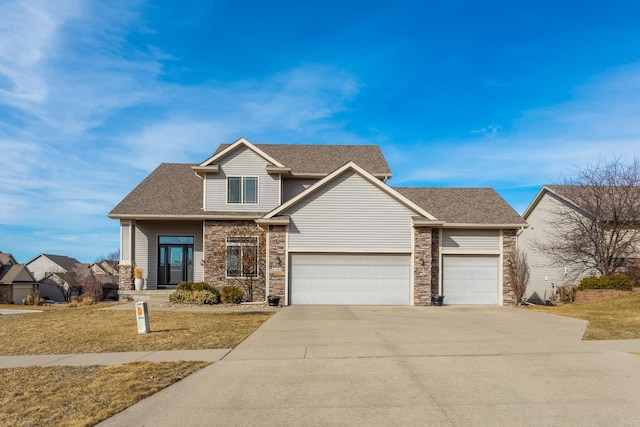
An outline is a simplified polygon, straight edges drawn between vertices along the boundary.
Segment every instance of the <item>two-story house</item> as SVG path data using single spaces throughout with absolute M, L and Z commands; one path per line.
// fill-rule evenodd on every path
M 434 292 L 444 295 L 446 304 L 506 304 L 514 302 L 506 262 L 515 253 L 516 232 L 527 224 L 494 190 L 485 188 L 393 188 L 386 183 L 392 175 L 379 146 L 253 144 L 243 138 L 229 145 L 221 145 L 212 156 L 200 164 L 161 164 L 110 212 L 109 217 L 120 220 L 120 289 L 131 288 L 133 265 L 143 268 L 147 290 L 170 288 L 185 280 L 202 281 L 221 286 L 243 276 L 255 277 L 260 282 L 253 299 L 263 300 L 268 296 L 280 296 L 283 304 L 428 305 Z M 246 254 L 258 254 L 258 265 L 242 265 Z

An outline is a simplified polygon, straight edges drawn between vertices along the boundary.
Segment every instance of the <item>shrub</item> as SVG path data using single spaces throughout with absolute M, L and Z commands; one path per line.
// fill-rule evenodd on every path
M 633 290 L 633 282 L 627 275 L 621 274 L 612 274 L 601 278 L 603 285 L 605 289 L 612 289 L 629 291 Z
M 600 277 L 593 276 L 582 279 L 578 286 L 578 290 L 597 289 L 609 289 L 629 291 L 633 289 L 633 282 L 628 276 L 621 274 L 611 274 L 611 275 Z
M 221 290 L 221 301 L 224 303 L 228 303 L 237 304 L 241 303 L 244 296 L 243 290 L 235 286 L 224 286 Z
M 219 293 L 217 289 L 213 286 L 212 286 L 205 282 L 188 282 L 184 281 L 179 283 L 176 290 L 197 291 L 202 291 L 204 290 L 213 292 L 217 294 Z
M 219 298 L 217 293 L 209 290 L 196 290 L 192 291 L 181 289 L 177 290 L 169 295 L 169 301 L 173 303 L 192 304 L 204 305 L 205 304 L 210 304 L 212 305 L 218 303 Z
M 575 301 L 576 291 L 577 290 L 575 286 L 557 286 L 555 294 L 553 300 L 559 302 L 564 302 L 566 303 Z
M 95 304 L 94 296 L 89 294 L 84 294 L 79 297 L 72 297 L 70 303 L 69 301 L 68 307 L 75 307 L 82 306 L 91 305 Z

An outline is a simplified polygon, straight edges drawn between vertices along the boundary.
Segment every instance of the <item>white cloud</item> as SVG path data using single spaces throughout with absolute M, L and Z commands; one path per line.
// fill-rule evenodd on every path
M 333 144 L 337 139 L 344 140 L 346 132 L 339 137 L 340 123 L 328 123 L 335 115 L 347 109 L 347 104 L 358 92 L 358 84 L 354 78 L 335 69 L 318 66 L 305 66 L 268 77 L 260 81 L 241 81 L 220 86 L 215 85 L 180 88 L 172 88 L 166 92 L 172 95 L 165 101 L 170 105 L 161 117 L 151 120 L 139 131 L 125 135 L 122 144 L 117 144 L 117 151 L 110 150 L 109 156 L 112 161 L 119 159 L 127 165 L 149 171 L 162 162 L 198 162 L 206 159 L 220 143 L 229 143 L 243 136 L 257 143 L 290 141 L 284 135 L 293 132 L 299 137 L 304 134 L 317 139 L 312 142 L 320 142 L 319 132 L 333 133 Z
M 99 125 L 116 109 L 138 104 L 155 96 L 153 84 L 162 70 L 160 61 L 168 58 L 152 46 L 145 52 L 127 50 L 126 36 L 139 22 L 140 16 L 114 1 L 109 3 L 67 0 L 52 1 L 13 1 L 2 4 L 0 12 L 0 103 L 17 109 L 23 113 L 30 125 L 64 134 L 79 134 L 88 129 Z

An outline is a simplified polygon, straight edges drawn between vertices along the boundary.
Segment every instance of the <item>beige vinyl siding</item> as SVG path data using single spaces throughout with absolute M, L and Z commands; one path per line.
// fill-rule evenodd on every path
M 194 282 L 202 281 L 204 277 L 204 273 L 202 265 L 203 249 L 203 223 L 200 221 L 137 221 L 135 229 L 135 264 L 143 268 L 144 272 L 143 277 L 145 278 L 148 289 L 157 289 L 158 251 L 158 236 L 162 235 L 173 236 L 194 236 L 194 258 L 193 262 L 194 274 Z
M 267 162 L 251 150 L 245 148 L 237 150 L 220 161 L 218 174 L 205 174 L 206 185 L 205 204 L 205 210 L 212 211 L 255 212 L 268 212 L 280 205 L 280 175 L 269 175 L 266 171 Z M 258 204 L 227 204 L 227 176 L 250 177 L 258 177 Z
M 554 213 L 562 203 L 555 195 L 546 192 L 528 216 L 527 221 L 530 227 L 523 230 L 518 239 L 518 247 L 526 253 L 530 270 L 530 282 L 526 294 L 527 298 L 538 300 L 549 300 L 554 292 L 554 286 L 569 286 L 579 283 L 580 278 L 589 274 L 571 265 L 554 265 L 554 260 L 534 248 L 534 242 L 539 241 L 544 242 L 551 238 L 557 225 L 553 220 Z
M 412 245 L 412 218 L 413 212 L 386 193 L 355 173 L 346 173 L 283 213 L 290 215 L 289 238 L 289 249 L 320 251 L 353 250 L 410 252 Z
M 282 203 L 284 203 L 296 196 L 309 187 L 318 181 L 315 179 L 283 179 L 283 198 Z
M 488 252 L 499 253 L 501 249 L 500 233 L 499 230 L 483 230 L 461 229 L 444 229 L 442 235 L 442 244 L 443 252 L 450 253 L 481 253 Z
M 121 248 L 120 261 L 127 261 L 127 262 L 131 260 L 130 240 L 131 232 L 131 225 L 129 221 L 124 221 L 120 220 L 121 237 L 120 235 Z

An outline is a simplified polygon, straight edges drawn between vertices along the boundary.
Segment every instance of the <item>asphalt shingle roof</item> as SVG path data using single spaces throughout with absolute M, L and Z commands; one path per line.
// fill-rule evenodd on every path
M 617 220 L 630 220 L 634 222 L 638 221 L 637 211 L 640 206 L 640 187 L 593 186 L 581 185 L 545 185 L 543 188 L 550 190 L 558 195 L 574 204 L 581 209 L 603 219 L 613 219 L 615 214 L 619 215 L 623 214 L 624 218 L 620 218 Z
M 125 215 L 140 216 L 171 216 L 176 217 L 189 216 L 194 217 L 218 214 L 222 216 L 230 212 L 203 212 L 202 207 L 202 179 L 195 174 L 191 164 L 162 163 L 110 212 L 110 216 L 118 218 Z M 492 188 L 413 188 L 403 187 L 395 189 L 438 219 L 449 223 L 470 224 L 527 224 Z M 255 146 L 287 167 L 295 174 L 329 174 L 349 161 L 353 161 L 373 175 L 390 175 L 391 173 L 379 147 L 373 146 L 256 144 Z M 264 212 L 242 213 L 247 216 L 260 217 Z M 215 153 L 219 153 L 230 145 L 221 145 Z
M 12 284 L 16 282 L 23 282 L 18 280 L 19 276 L 23 276 L 25 278 L 29 278 L 27 283 L 31 283 L 35 282 L 31 274 L 27 268 L 25 264 L 16 264 L 14 265 L 7 265 L 0 267 L 0 284 Z
M 60 255 L 46 254 L 42 254 L 58 265 L 65 269 L 65 270 L 70 271 L 74 269 L 81 262 L 76 259 L 71 257 Z
M 128 214 L 151 215 L 172 215 L 176 216 L 193 215 L 202 215 L 203 198 L 202 179 L 196 175 L 192 169 L 193 164 L 180 164 L 164 163 L 159 166 L 149 175 L 110 212 L 110 215 Z
M 526 225 L 524 219 L 494 190 L 490 188 L 433 188 L 395 187 L 393 188 L 438 219 L 449 223 L 466 224 L 517 224 Z
M 329 174 L 348 162 L 353 161 L 373 175 L 391 175 L 391 172 L 379 146 L 373 145 L 320 145 L 298 144 L 255 144 L 253 145 L 290 169 L 293 174 Z M 221 144 L 214 155 L 227 148 L 231 144 Z

